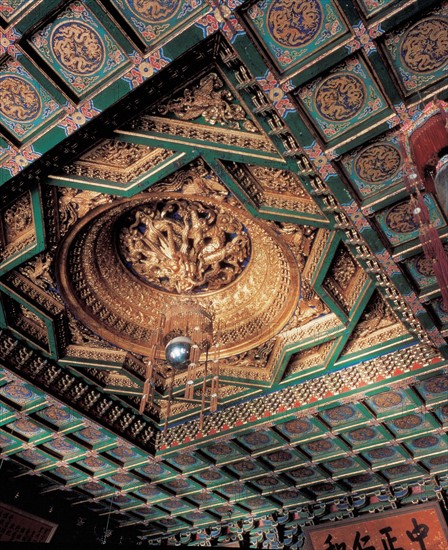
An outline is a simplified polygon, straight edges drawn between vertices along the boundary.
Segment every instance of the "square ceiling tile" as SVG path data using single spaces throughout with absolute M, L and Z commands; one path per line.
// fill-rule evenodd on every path
M 426 456 L 441 452 L 447 452 L 448 446 L 448 438 L 446 434 L 439 434 L 431 433 L 433 434 L 428 434 L 406 441 L 405 445 L 415 457 Z
M 306 7 L 299 1 L 283 0 L 260 0 L 252 3 L 243 13 L 247 23 L 277 69 L 281 73 L 299 69 L 302 64 L 308 63 L 333 47 L 348 33 L 348 28 L 336 2 L 331 1 L 323 2 L 316 0 L 309 1 Z
M 91 449 L 98 450 L 106 449 L 116 445 L 116 438 L 111 436 L 107 431 L 101 428 L 97 428 L 93 426 L 89 426 L 73 433 L 72 437 L 79 439 L 81 443 L 87 446 Z
M 72 442 L 66 437 L 60 437 L 56 436 L 56 437 L 42 445 L 42 449 L 43 449 L 49 453 L 55 455 L 57 458 L 65 460 L 78 457 L 83 456 L 87 453 L 87 450 L 83 447 Z
M 103 456 L 99 455 L 92 455 L 94 456 L 89 456 L 77 462 L 76 465 L 89 473 L 93 477 L 97 478 L 101 478 L 106 476 L 117 469 L 117 466 L 104 458 Z
M 76 413 L 69 407 L 61 405 L 52 405 L 41 410 L 36 413 L 40 420 L 50 425 L 55 430 L 62 432 L 73 430 L 79 427 L 83 424 L 83 420 L 81 416 Z
M 445 451 L 442 454 L 429 458 L 421 460 L 423 465 L 430 470 L 431 474 L 437 474 L 448 471 L 448 455 Z
M 362 59 L 354 57 L 345 61 L 330 71 L 327 76 L 319 77 L 297 91 L 297 97 L 322 138 L 328 142 L 338 139 L 356 129 L 370 125 L 388 110 L 388 105 L 365 63 Z
M 296 442 L 311 439 L 322 436 L 326 430 L 322 424 L 313 418 L 296 418 L 279 424 L 274 428 L 277 430 L 283 435 L 287 437 L 290 442 Z
M 309 465 L 305 465 L 307 466 L 296 467 L 283 473 L 286 478 L 291 480 L 291 485 L 295 485 L 300 487 L 309 484 L 325 480 L 325 476 L 319 468 Z
M 161 462 L 151 462 L 144 466 L 136 468 L 134 471 L 138 474 L 150 479 L 152 481 L 159 481 L 172 478 L 179 474 L 177 471 Z
M 288 448 L 286 449 L 281 449 L 270 452 L 263 455 L 263 460 L 269 464 L 277 471 L 281 471 L 303 463 L 307 462 L 307 458 L 296 450 L 292 448 Z
M 174 455 L 170 455 L 170 457 L 165 459 L 165 462 L 169 465 L 180 470 L 185 473 L 190 473 L 199 471 L 205 468 L 210 466 L 210 462 L 203 458 L 193 451 L 186 451 L 181 453 L 177 453 Z
M 404 95 L 408 96 L 446 77 L 446 66 L 447 58 L 444 38 L 448 33 L 448 7 L 445 3 L 425 17 L 421 17 L 417 21 L 401 27 L 396 31 L 386 34 L 384 41 L 384 50 L 403 91 Z
M 340 456 L 348 451 L 350 449 L 342 443 L 335 439 L 329 438 L 325 438 L 303 444 L 299 447 L 301 451 L 310 455 L 313 461 L 319 460 L 320 461 L 326 458 Z
M 349 425 L 356 425 L 364 422 L 371 418 L 366 410 L 359 405 L 353 404 L 345 404 L 319 411 L 319 414 L 322 419 L 334 429 L 340 429 Z
M 413 216 L 413 206 L 409 200 L 404 200 L 386 209 L 379 211 L 376 215 L 376 219 L 381 229 L 389 241 L 391 245 L 395 247 L 417 238 L 419 234 L 419 227 Z M 431 195 L 426 193 L 423 197 L 424 202 L 428 210 L 432 226 L 436 228 L 440 228 L 446 225 L 442 214 L 438 206 L 435 202 Z
M 11 136 L 20 143 L 24 143 L 44 130 L 62 115 L 62 109 L 46 89 L 15 59 L 8 58 L 1 66 L 0 87 L 2 100 L 0 104 L 0 123 Z
M 382 418 L 399 414 L 402 415 L 407 412 L 410 412 L 422 404 L 415 401 L 415 396 L 407 391 L 400 389 L 380 392 L 366 399 L 365 403 L 375 412 L 378 418 Z
M 433 404 L 441 402 L 446 401 L 447 396 L 448 392 L 448 375 L 444 374 L 444 375 L 432 377 L 421 381 L 415 386 L 419 393 L 424 398 L 425 402 Z
M 19 380 L 14 380 L 0 387 L 0 397 L 21 411 L 31 412 L 45 404 L 45 398 L 37 389 L 26 383 Z M 5 415 L 10 415 L 6 410 L 11 410 L 8 406 L 5 410 Z
M 399 446 L 386 446 L 364 451 L 361 455 L 367 462 L 371 464 L 373 468 L 378 469 L 388 465 L 399 463 L 403 462 L 411 457 Z
M 385 444 L 391 440 L 391 437 L 384 428 L 373 426 L 363 426 L 343 433 L 342 435 L 344 440 L 354 449 L 360 450 L 358 449 Z
M 333 478 L 337 479 L 338 478 L 345 477 L 348 475 L 360 472 L 365 470 L 367 466 L 360 458 L 356 457 L 350 457 L 346 456 L 333 460 L 331 460 L 322 464 L 325 468 L 331 472 Z
M 36 32 L 30 37 L 29 42 L 35 51 L 57 74 L 76 96 L 80 99 L 95 91 L 105 82 L 129 65 L 129 60 L 121 48 L 94 14 L 82 2 L 76 1 L 70 4 L 51 22 Z
M 34 448 L 32 449 L 27 449 L 16 454 L 15 457 L 20 459 L 24 461 L 32 468 L 39 468 L 39 469 L 51 467 L 56 461 L 55 459 L 39 449 Z
M 282 478 L 277 475 L 273 474 L 269 474 L 269 475 L 257 478 L 258 479 L 251 480 L 250 484 L 258 489 L 264 495 L 273 493 L 282 490 L 289 488 L 287 481 L 287 479 L 283 480 Z
M 256 455 L 258 451 L 265 452 L 271 448 L 274 448 L 278 446 L 282 446 L 286 441 L 272 430 L 268 429 L 269 430 L 256 430 L 242 435 L 238 437 L 238 443 L 242 445 L 250 451 L 252 455 Z
M 172 494 L 164 490 L 160 487 L 156 485 L 152 484 L 145 484 L 145 485 L 136 489 L 132 490 L 132 494 L 133 494 L 143 499 L 149 503 L 156 503 L 171 498 Z
M 163 482 L 163 487 L 168 489 L 176 494 L 176 496 L 182 495 L 182 496 L 200 491 L 204 488 L 201 485 L 190 479 L 183 476 L 179 476 L 174 479 Z
M 203 471 L 196 473 L 193 478 L 208 487 L 216 487 L 229 482 L 234 481 L 234 478 L 223 471 L 222 469 L 218 468 L 211 467 Z
M 51 432 L 38 423 L 28 418 L 21 418 L 7 425 L 5 430 L 18 436 L 23 438 L 27 441 L 37 443 L 46 441 L 52 437 L 52 432 Z
M 428 431 L 432 431 L 438 427 L 439 425 L 435 419 L 429 414 L 424 415 L 420 413 L 410 413 L 410 414 L 391 420 L 387 422 L 387 428 L 399 439 L 411 437 Z
M 377 140 L 344 156 L 341 161 L 342 168 L 347 175 L 356 192 L 361 199 L 365 199 L 401 182 L 403 177 L 403 163 L 398 136 L 395 134 L 387 134 Z
M 255 459 L 246 458 L 246 459 L 230 464 L 227 467 L 228 470 L 239 478 L 242 479 L 246 479 L 256 477 L 265 474 L 268 470 L 268 468 Z
M 146 44 L 153 47 L 170 34 L 181 31 L 191 20 L 196 18 L 208 10 L 208 6 L 205 0 L 167 0 L 156 2 L 143 2 L 136 0 L 111 0 L 113 4 Z
M 218 442 L 213 444 L 201 447 L 201 451 L 203 452 L 212 460 L 217 464 L 223 464 L 237 460 L 239 460 L 245 456 L 245 453 L 240 450 L 236 445 L 232 443 L 222 442 Z

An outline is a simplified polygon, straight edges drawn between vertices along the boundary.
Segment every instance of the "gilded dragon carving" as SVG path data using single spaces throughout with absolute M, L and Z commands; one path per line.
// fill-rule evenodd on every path
M 250 247 L 249 238 L 242 224 L 236 218 L 214 206 L 204 204 L 198 201 L 193 202 L 177 199 L 156 202 L 134 210 L 130 218 L 130 225 L 123 228 L 120 234 L 120 246 L 125 259 L 133 269 L 151 283 L 168 291 L 181 293 L 196 290 L 216 290 L 230 283 L 241 273 L 248 258 Z
M 182 120 L 193 121 L 202 117 L 208 123 L 213 125 L 217 124 L 226 127 L 234 129 L 243 129 L 250 132 L 256 132 L 257 130 L 253 122 L 249 120 L 245 111 L 241 106 L 233 103 L 233 96 L 231 92 L 224 88 L 223 80 L 215 73 L 212 73 L 200 79 L 199 83 L 192 88 L 185 89 L 183 94 L 180 98 L 172 99 L 163 104 L 159 105 L 158 112 L 164 115 L 171 114 Z

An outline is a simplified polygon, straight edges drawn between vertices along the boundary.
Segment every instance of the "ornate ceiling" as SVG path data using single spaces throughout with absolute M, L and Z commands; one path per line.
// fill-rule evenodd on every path
M 145 0 L 58 1 L 8 0 L 0 4 L 0 194 L 0 377 L 0 452 L 43 480 L 48 490 L 61 491 L 99 513 L 111 513 L 115 526 L 134 526 L 139 536 L 192 543 L 240 539 L 247 531 L 253 544 L 275 543 L 300 549 L 303 525 L 443 496 L 447 483 L 447 317 L 432 266 L 424 258 L 404 181 L 400 133 L 419 117 L 429 116 L 426 105 L 433 97 L 445 98 L 447 2 L 338 1 Z M 170 371 L 159 348 L 154 402 L 138 413 L 146 375 L 145 357 L 163 316 L 186 297 L 211 313 L 219 339 L 219 408 L 199 422 L 200 403 L 210 401 L 211 376 L 194 384 L 193 401 L 182 400 L 186 372 L 175 375 L 172 407 L 167 407 Z M 443 241 L 448 235 L 447 221 L 434 194 L 423 195 L 433 223 Z

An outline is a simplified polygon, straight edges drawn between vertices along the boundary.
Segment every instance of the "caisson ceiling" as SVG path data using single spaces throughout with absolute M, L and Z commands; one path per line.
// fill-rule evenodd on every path
M 301 548 L 304 525 L 438 498 L 443 501 L 448 481 L 446 341 L 448 317 L 431 263 L 424 257 L 404 180 L 404 162 L 400 136 L 409 126 L 430 116 L 434 97 L 446 98 L 448 4 L 444 2 L 365 1 L 111 0 L 62 1 L 8 0 L 0 4 L 0 227 L 0 454 L 41 478 L 46 491 L 65 491 L 72 502 L 110 516 L 113 527 L 134 526 L 136 536 L 186 543 L 223 543 L 247 537 L 252 544 Z M 162 318 L 187 298 L 213 315 L 220 381 L 218 410 L 199 420 L 201 405 L 212 397 L 212 376 L 205 377 L 203 356 L 191 400 L 183 400 L 187 372 L 172 374 L 160 348 L 156 353 L 155 400 L 139 412 L 147 372 L 146 359 Z M 448 234 L 447 221 L 433 192 L 423 193 L 432 223 L 443 242 Z

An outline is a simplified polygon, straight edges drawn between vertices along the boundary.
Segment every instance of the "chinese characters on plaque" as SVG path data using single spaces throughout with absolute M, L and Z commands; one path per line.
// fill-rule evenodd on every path
M 431 503 L 371 516 L 360 517 L 356 519 L 327 524 L 316 527 L 306 528 L 307 541 L 305 546 L 305 550 L 441 550 L 448 549 L 448 534 L 446 524 L 437 503 Z
M 50 541 L 57 527 L 56 523 L 53 523 L 9 505 L 0 503 L 0 543 L 5 542 L 23 542 L 44 543 Z

